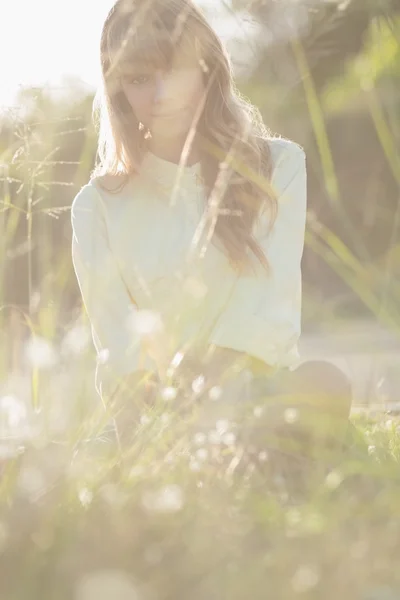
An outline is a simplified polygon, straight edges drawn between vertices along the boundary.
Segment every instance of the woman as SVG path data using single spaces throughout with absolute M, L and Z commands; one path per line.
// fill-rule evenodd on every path
M 258 112 L 235 88 L 230 61 L 220 39 L 192 0 L 117 0 L 104 23 L 101 40 L 102 88 L 96 99 L 100 125 L 98 153 L 99 161 L 88 184 L 79 191 L 72 204 L 73 262 L 99 358 L 96 373 L 96 388 L 103 399 L 119 398 L 123 404 L 132 403 L 134 385 L 144 373 L 151 375 L 151 380 L 182 387 L 197 377 L 197 397 L 220 381 L 229 366 L 234 368 L 237 399 L 243 398 L 244 389 L 239 380 L 252 373 L 252 391 L 286 393 L 299 392 L 308 401 L 312 396 L 346 421 L 351 403 L 350 384 L 341 372 L 327 363 L 301 364 L 297 347 L 301 322 L 301 268 L 306 218 L 306 165 L 304 149 L 292 141 L 270 135 Z

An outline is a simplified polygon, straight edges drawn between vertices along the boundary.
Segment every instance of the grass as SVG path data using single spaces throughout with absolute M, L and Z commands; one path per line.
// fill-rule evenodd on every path
M 199 427 L 201 412 L 187 413 L 186 420 L 176 412 L 174 402 L 164 393 L 141 417 L 129 443 L 120 449 L 90 402 L 79 400 L 64 410 L 69 391 L 62 382 L 62 365 L 58 365 L 59 381 L 43 394 L 52 409 L 25 414 L 10 399 L 9 426 L 20 435 L 12 453 L 1 465 L 0 569 L 1 597 L 10 600 L 88 600 L 148 598 L 172 599 L 235 598 L 397 598 L 400 592 L 400 577 L 397 567 L 400 556 L 400 531 L 399 424 L 395 418 L 355 416 L 355 435 L 350 449 L 311 456 L 278 444 L 258 403 L 249 404 L 247 418 L 218 419 L 211 428 Z M 214 392 L 207 402 L 216 405 L 223 400 Z M 73 357 L 64 360 L 73 374 Z M 63 387 L 59 397 L 52 395 Z

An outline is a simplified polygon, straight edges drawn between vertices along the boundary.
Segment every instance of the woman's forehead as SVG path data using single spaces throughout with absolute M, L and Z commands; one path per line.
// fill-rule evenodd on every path
M 111 60 L 120 72 L 132 71 L 133 69 L 146 67 L 151 68 L 162 68 L 171 63 L 194 64 L 200 59 L 197 55 L 195 38 L 190 39 L 188 35 L 182 36 L 179 41 L 175 40 L 171 36 L 163 34 L 164 35 L 134 35 L 128 42 L 124 44 L 124 48 L 117 51 L 111 52 Z

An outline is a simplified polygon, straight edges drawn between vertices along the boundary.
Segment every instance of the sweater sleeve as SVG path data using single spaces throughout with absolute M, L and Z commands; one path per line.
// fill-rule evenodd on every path
M 301 263 L 304 246 L 307 202 L 306 161 L 304 150 L 293 142 L 283 140 L 279 142 L 282 149 L 275 165 L 271 183 L 278 196 L 278 214 L 272 231 L 268 234 L 266 212 L 262 213 L 254 228 L 254 235 L 268 258 L 271 269 L 270 275 L 261 269 L 257 276 L 251 275 L 240 276 L 237 280 L 227 307 L 218 322 L 211 336 L 210 343 L 244 353 L 274 368 L 295 366 L 299 363 L 298 341 L 301 331 L 302 280 Z
M 83 187 L 74 199 L 71 207 L 72 239 L 72 259 L 83 302 L 90 322 L 93 340 L 97 355 L 95 382 L 96 389 L 100 396 L 111 394 L 118 384 L 119 379 L 141 368 L 140 339 L 133 326 L 133 319 L 137 308 L 133 303 L 120 274 L 117 264 L 109 246 L 105 221 L 100 207 L 101 197 L 93 184 L 89 183 Z M 152 363 L 147 358 L 143 367 L 152 369 Z

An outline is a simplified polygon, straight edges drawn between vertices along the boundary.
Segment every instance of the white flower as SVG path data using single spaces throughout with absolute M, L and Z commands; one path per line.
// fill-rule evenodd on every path
M 192 459 L 190 462 L 190 463 L 189 467 L 191 471 L 198 472 L 201 470 L 201 464 L 197 461 Z
M 90 505 L 93 499 L 93 495 L 92 491 L 87 488 L 81 488 L 83 489 L 79 490 L 78 496 L 82 506 L 86 507 Z
M 11 395 L 7 395 L 0 398 L 0 424 L 4 424 L 8 429 L 12 429 L 16 428 L 25 422 L 27 417 L 27 411 L 25 405 L 19 400 L 15 397 Z
M 284 412 L 284 418 L 285 422 L 289 424 L 293 424 L 297 422 L 299 419 L 299 412 L 297 409 L 293 408 L 287 408 Z
M 184 354 L 181 352 L 177 352 L 174 356 L 171 363 L 171 367 L 173 368 L 177 368 L 181 363 L 184 357 Z
M 196 452 L 196 458 L 197 456 L 198 460 L 203 461 L 207 460 L 208 456 L 208 450 L 205 448 L 199 448 Z
M 199 375 L 192 383 L 192 389 L 195 394 L 201 394 L 204 388 L 205 380 L 205 379 L 204 375 Z
M 200 432 L 199 432 L 195 434 L 194 439 L 194 443 L 199 446 L 203 445 L 204 444 L 206 440 L 206 436 L 204 433 Z
M 57 355 L 51 343 L 39 336 L 33 335 L 27 342 L 25 348 L 25 356 L 30 365 L 37 368 L 49 368 L 54 366 L 57 362 Z
M 229 428 L 229 421 L 225 419 L 221 419 L 216 422 L 216 429 L 220 435 L 226 433 Z
M 216 401 L 221 397 L 222 393 L 222 387 L 218 386 L 214 386 L 210 389 L 209 394 L 209 396 L 212 401 Z
M 108 362 L 110 355 L 109 349 L 105 348 L 101 350 L 100 350 L 97 355 L 97 363 L 100 364 L 105 364 Z
M 164 400 L 169 401 L 175 400 L 177 396 L 177 389 L 171 386 L 168 386 L 162 390 L 161 395 Z
M 172 513 L 180 511 L 183 507 L 184 503 L 184 497 L 182 489 L 177 484 L 172 484 L 164 487 L 158 491 L 154 492 L 147 492 L 143 495 L 142 500 L 143 506 L 150 511 L 164 513 Z
M 150 310 L 142 309 L 144 310 L 134 311 L 129 320 L 128 326 L 136 332 L 141 337 L 148 337 L 159 334 L 163 330 L 163 326 L 161 316 L 158 312 Z

